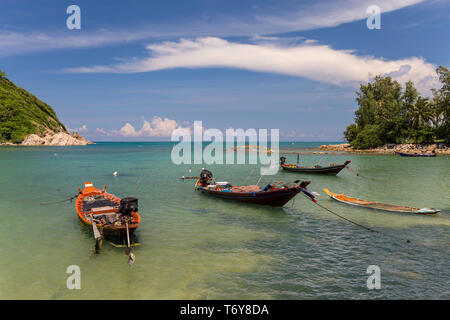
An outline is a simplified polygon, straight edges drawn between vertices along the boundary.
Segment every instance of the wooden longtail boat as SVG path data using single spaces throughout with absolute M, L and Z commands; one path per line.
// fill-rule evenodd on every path
M 414 153 L 410 153 L 394 152 L 397 154 L 403 157 L 436 157 L 436 154 L 434 153 L 422 154 Z
M 367 208 L 400 213 L 423 214 L 435 214 L 441 211 L 433 208 L 418 208 L 387 204 L 363 200 L 346 196 L 343 194 L 336 194 L 331 192 L 327 189 L 323 189 L 325 193 L 326 193 L 333 199 L 342 203 Z
M 255 185 L 245 186 L 232 186 L 227 182 L 215 182 L 212 178 L 212 173 L 209 178 L 202 177 L 203 171 L 211 172 L 203 170 L 201 175 L 195 186 L 196 190 L 209 195 L 224 199 L 256 204 L 267 205 L 277 207 L 281 207 L 294 197 L 300 192 L 304 192 L 308 196 L 314 200 L 314 196 L 310 194 L 306 188 L 306 186 L 310 184 L 310 181 L 295 181 L 293 186 L 289 186 L 284 184 L 280 187 L 276 187 L 269 184 L 264 188 Z
M 92 229 L 93 223 L 107 235 L 123 237 L 127 237 L 127 229 L 126 225 L 128 222 L 129 235 L 132 236 L 140 223 L 140 217 L 138 213 L 137 198 L 125 198 L 121 199 L 113 195 L 106 192 L 106 185 L 103 190 L 93 187 L 92 182 L 86 182 L 84 190 L 79 189 L 80 192 L 77 198 L 75 205 L 79 220 L 83 225 L 88 226 Z
M 331 174 L 336 175 L 350 163 L 351 161 L 347 160 L 344 164 L 332 164 L 329 166 L 323 167 L 318 165 L 313 167 L 304 167 L 292 164 L 286 164 L 285 162 L 286 158 L 281 156 L 280 161 L 281 168 L 287 171 L 307 173 L 327 174 Z

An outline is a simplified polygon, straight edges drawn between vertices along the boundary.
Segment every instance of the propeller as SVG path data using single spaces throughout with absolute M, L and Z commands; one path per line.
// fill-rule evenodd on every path
M 128 256 L 128 265 L 130 266 L 134 264 L 135 260 L 136 259 L 134 254 L 131 251 L 130 241 L 129 234 L 129 229 L 128 222 L 126 222 L 127 240 L 127 246 L 125 250 L 125 252 Z
M 102 236 L 100 232 L 97 227 L 96 223 L 93 218 L 94 217 L 90 216 L 90 221 L 92 224 L 93 231 L 94 237 L 96 241 L 95 246 L 95 250 L 94 248 L 95 253 L 99 253 L 102 243 Z

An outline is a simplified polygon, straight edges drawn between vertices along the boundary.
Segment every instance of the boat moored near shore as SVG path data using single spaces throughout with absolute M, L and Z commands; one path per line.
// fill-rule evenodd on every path
M 298 180 L 294 181 L 292 185 L 279 182 L 273 182 L 271 183 L 281 185 L 277 186 L 270 184 L 263 188 L 256 185 L 238 186 L 233 186 L 227 182 L 216 182 L 213 177 L 211 172 L 203 169 L 196 184 L 195 188 L 203 193 L 227 200 L 232 200 L 249 203 L 267 205 L 275 207 L 282 207 L 290 200 L 295 197 L 298 193 L 302 192 L 304 193 L 313 200 L 315 200 L 313 195 L 306 188 L 310 183 L 310 181 L 302 181 Z
M 122 237 L 127 237 L 127 230 L 130 237 L 134 235 L 135 230 L 139 227 L 140 221 L 140 217 L 138 213 L 138 199 L 129 197 L 121 199 L 113 195 L 106 192 L 106 186 L 102 189 L 94 188 L 92 182 L 86 182 L 83 190 L 79 189 L 80 193 L 76 201 L 75 205 L 79 220 L 85 226 L 93 227 L 94 224 L 107 235 Z
M 398 155 L 404 157 L 436 157 L 436 153 L 410 153 L 398 152 L 394 152 Z
M 348 160 L 342 164 L 336 164 L 332 163 L 328 166 L 323 167 L 319 165 L 316 165 L 312 167 L 306 167 L 300 166 L 297 164 L 287 164 L 286 162 L 286 158 L 284 157 L 280 157 L 280 166 L 281 166 L 283 170 L 294 172 L 308 173 L 327 174 L 336 175 L 350 163 L 352 161 Z
M 422 214 L 434 214 L 440 212 L 440 210 L 432 208 L 419 208 L 388 204 L 381 203 L 370 201 L 363 200 L 346 196 L 343 194 L 337 194 L 332 192 L 327 189 L 323 189 L 325 193 L 329 195 L 333 199 L 339 202 L 355 206 L 385 211 L 401 213 Z

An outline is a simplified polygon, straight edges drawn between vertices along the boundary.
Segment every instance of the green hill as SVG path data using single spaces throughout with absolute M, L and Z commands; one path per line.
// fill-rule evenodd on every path
M 22 142 L 27 135 L 32 133 L 40 135 L 48 130 L 55 132 L 67 132 L 66 128 L 58 119 L 53 109 L 48 105 L 27 91 L 17 86 L 12 82 L 6 78 L 6 74 L 0 70 L 0 142 L 7 142 L 18 143 Z

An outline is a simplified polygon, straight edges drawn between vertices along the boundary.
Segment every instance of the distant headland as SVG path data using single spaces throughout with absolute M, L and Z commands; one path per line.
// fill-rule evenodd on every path
M 18 145 L 31 146 L 40 146 L 44 145 L 55 146 L 62 146 L 81 145 L 92 144 L 76 132 L 71 135 L 64 125 L 58 119 L 55 112 L 50 106 L 22 88 L 16 85 L 6 77 L 6 74 L 0 70 L 0 145 L 5 146 L 14 146 Z

